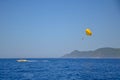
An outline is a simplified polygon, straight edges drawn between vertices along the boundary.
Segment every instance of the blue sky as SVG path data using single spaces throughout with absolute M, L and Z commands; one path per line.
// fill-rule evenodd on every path
M 78 50 L 82 51 L 89 50 L 94 50 L 98 48 L 105 47 L 109 47 L 120 48 L 120 17 L 120 2 L 117 0 L 0 0 L 0 58 L 7 57 L 5 58 L 12 57 L 10 58 L 19 57 L 17 58 L 24 57 L 59 57 L 70 52 L 74 50 Z M 90 38 L 85 35 L 85 30 L 86 28 L 90 28 L 92 30 L 93 34 Z M 84 40 L 81 39 L 84 37 Z

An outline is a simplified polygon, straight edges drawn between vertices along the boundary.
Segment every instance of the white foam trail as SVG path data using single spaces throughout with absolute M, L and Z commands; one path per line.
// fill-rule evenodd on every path
M 28 62 L 39 62 L 36 60 L 28 60 Z
M 42 60 L 42 62 L 49 62 L 49 60 Z
M 37 60 L 29 60 L 26 62 L 39 62 L 37 61 L 42 62 L 51 62 L 48 60 L 39 60 L 41 61 Z

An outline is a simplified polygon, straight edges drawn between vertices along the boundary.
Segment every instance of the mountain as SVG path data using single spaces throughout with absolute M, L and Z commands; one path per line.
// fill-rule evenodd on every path
M 81 51 L 75 50 L 70 53 L 63 56 L 61 57 L 66 58 L 120 58 L 120 48 L 113 48 L 108 47 L 104 48 L 100 48 L 93 51 Z

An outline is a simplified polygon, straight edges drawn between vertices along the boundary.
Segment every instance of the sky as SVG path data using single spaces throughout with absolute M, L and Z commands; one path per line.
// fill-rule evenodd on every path
M 0 0 L 0 58 L 46 58 L 44 57 L 51 58 L 60 57 L 75 50 L 83 51 L 92 50 L 103 47 L 107 47 L 120 48 L 120 1 L 118 0 Z M 85 31 L 86 28 L 90 28 L 94 35 L 90 36 L 86 36 Z

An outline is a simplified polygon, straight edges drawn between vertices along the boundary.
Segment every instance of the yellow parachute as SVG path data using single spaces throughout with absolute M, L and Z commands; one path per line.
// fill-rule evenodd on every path
M 88 27 L 85 31 L 87 36 L 91 36 L 92 34 L 92 32 Z

